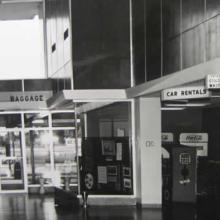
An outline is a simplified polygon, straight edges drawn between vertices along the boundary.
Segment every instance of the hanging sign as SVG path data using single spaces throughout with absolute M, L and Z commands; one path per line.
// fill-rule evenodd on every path
M 206 133 L 181 133 L 180 136 L 180 142 L 189 143 L 207 143 L 208 141 L 208 134 Z
M 162 143 L 171 143 L 175 140 L 174 139 L 173 133 L 171 133 L 163 132 L 162 135 L 161 139 L 162 137 Z
M 162 101 L 176 100 L 185 99 L 191 99 L 202 98 L 206 98 L 210 97 L 210 91 L 208 90 L 203 86 L 197 86 L 195 87 L 184 87 L 172 88 L 163 90 L 161 95 Z
M 220 74 L 213 74 L 211 75 L 207 75 L 206 80 L 206 85 L 207 89 L 220 89 Z
M 208 154 L 208 134 L 206 133 L 181 133 L 180 136 L 180 144 L 185 145 L 191 147 L 195 147 L 197 150 L 197 156 L 207 156 Z
M 48 98 L 52 97 L 53 93 L 52 91 L 33 91 L 19 92 L 21 91 L 16 92 L 12 92 L 8 91 L 10 92 L 1 92 L 0 95 L 0 100 L 1 106 L 0 104 L 0 109 L 9 109 L 7 110 L 14 109 L 36 109 L 47 108 L 47 104 L 46 102 Z

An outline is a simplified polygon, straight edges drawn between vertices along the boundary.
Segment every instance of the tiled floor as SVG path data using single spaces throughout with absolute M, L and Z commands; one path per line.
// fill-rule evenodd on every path
M 185 205 L 174 205 L 171 207 L 162 210 L 160 209 L 138 209 L 135 207 L 88 207 L 86 210 L 82 208 L 76 211 L 69 210 L 65 210 L 58 208 L 54 208 L 54 201 L 53 197 L 49 196 L 42 197 L 38 196 L 16 195 L 0 195 L 0 220 L 97 220 L 158 220 L 220 220 L 220 203 L 218 202 L 210 201 L 201 203 L 199 206 Z

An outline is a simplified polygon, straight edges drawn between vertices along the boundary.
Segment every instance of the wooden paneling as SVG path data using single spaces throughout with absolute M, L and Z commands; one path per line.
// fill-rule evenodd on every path
M 181 30 L 180 29 L 180 0 L 165 0 L 167 1 L 163 1 L 163 75 L 166 75 L 174 72 L 180 70 L 181 66 L 180 65 L 180 34 Z
M 147 73 L 147 80 L 151 80 L 157 78 L 161 76 L 161 15 L 160 0 L 150 0 L 146 1 L 146 53 Z
M 164 41 L 163 48 L 163 74 L 165 75 L 179 71 L 181 67 L 180 66 L 180 36 L 178 35 L 177 37 L 171 38 L 166 39 L 166 41 Z
M 133 20 L 133 48 L 134 72 L 135 84 L 137 85 L 141 83 L 145 82 L 145 74 L 146 76 L 145 67 L 145 19 L 144 12 L 145 14 L 144 7 L 144 0 L 135 0 L 137 1 L 132 1 L 132 5 L 133 17 L 132 22 Z
M 209 60 L 213 59 L 220 56 L 220 16 L 218 16 L 213 18 L 207 22 L 206 35 L 206 59 Z
M 219 0 L 206 0 L 206 17 L 209 18 L 210 18 L 219 14 L 220 14 L 220 4 Z
M 163 33 L 165 38 L 169 37 L 173 38 L 172 37 L 179 35 L 181 31 L 180 27 L 180 0 L 164 0 L 163 3 L 163 16 Z
M 200 63 L 204 62 L 204 56 L 205 42 L 204 35 L 205 37 L 204 30 L 204 24 L 202 24 L 191 30 L 186 32 L 185 32 L 182 37 L 183 54 L 182 55 L 183 69 Z
M 72 19 L 73 41 L 73 47 L 74 85 L 75 89 L 87 89 L 122 88 L 126 88 L 130 86 L 130 63 L 129 12 L 129 1 L 125 0 L 95 0 L 97 1 L 91 0 L 84 1 L 80 0 L 72 1 Z
M 205 9 L 205 0 L 182 0 L 182 30 L 184 31 L 193 27 L 201 23 L 205 19 L 204 15 Z

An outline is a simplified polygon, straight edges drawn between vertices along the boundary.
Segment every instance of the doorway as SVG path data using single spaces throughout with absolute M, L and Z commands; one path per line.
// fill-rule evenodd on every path
M 22 144 L 21 131 L 17 130 L 7 130 L 3 131 L 0 131 L 0 192 L 20 192 L 18 191 L 25 192 L 24 169 L 23 153 Z

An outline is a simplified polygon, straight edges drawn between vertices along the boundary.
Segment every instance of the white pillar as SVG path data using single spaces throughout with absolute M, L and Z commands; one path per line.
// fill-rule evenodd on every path
M 161 154 L 161 106 L 159 97 L 154 97 L 152 98 L 139 98 L 135 100 L 135 106 L 136 140 L 136 146 L 137 150 L 136 152 L 137 184 L 137 202 L 144 207 L 160 207 L 162 203 L 162 193 Z

